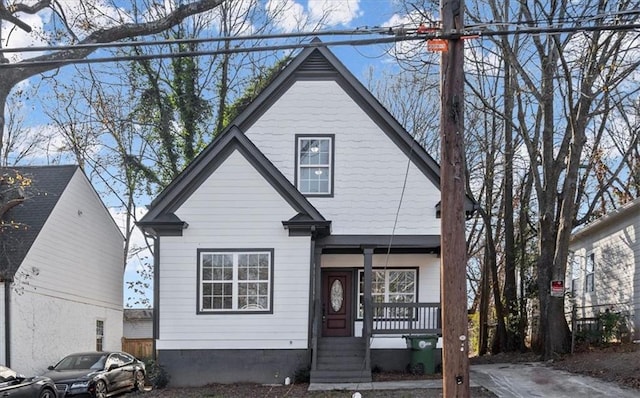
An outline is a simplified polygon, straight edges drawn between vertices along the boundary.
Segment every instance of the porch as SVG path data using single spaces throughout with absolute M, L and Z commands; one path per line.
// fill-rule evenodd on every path
M 441 319 L 439 297 L 439 236 L 340 236 L 330 235 L 315 242 L 312 261 L 312 289 L 310 315 L 311 381 L 316 383 L 329 382 L 371 382 L 372 355 L 372 337 L 378 337 L 394 346 L 389 349 L 376 344 L 375 356 L 390 354 L 401 361 L 409 353 L 402 335 L 441 334 Z
M 320 334 L 314 339 L 311 372 L 311 382 L 315 383 L 338 382 L 371 382 L 371 340 L 377 336 L 397 336 L 399 340 L 404 335 L 422 335 L 426 334 L 441 335 L 441 312 L 440 303 L 371 303 L 370 311 L 373 315 L 370 319 L 370 323 L 363 322 L 362 337 L 324 337 Z M 367 310 L 365 304 L 365 315 Z

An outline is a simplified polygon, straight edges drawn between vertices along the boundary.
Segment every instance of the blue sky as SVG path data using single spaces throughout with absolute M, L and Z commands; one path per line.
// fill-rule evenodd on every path
M 284 10 L 275 23 L 281 32 L 293 31 L 302 21 L 306 22 L 305 26 L 313 27 L 318 25 L 320 20 L 324 21 L 322 30 L 349 29 L 395 25 L 404 22 L 404 16 L 396 14 L 401 10 L 399 2 L 391 0 L 264 0 L 263 4 L 267 10 L 276 9 Z M 385 51 L 389 46 L 374 45 L 356 47 L 338 46 L 330 48 L 352 73 L 364 82 L 364 76 L 371 65 L 381 66 L 390 62 L 390 58 Z M 34 33 L 28 34 L 4 22 L 2 26 L 2 35 L 3 47 L 41 46 L 45 44 L 44 38 Z M 128 4 L 128 0 L 93 0 L 97 6 L 92 22 L 109 24 L 109 21 L 126 18 L 115 5 Z M 31 104 L 26 100 L 16 106 L 24 107 L 25 127 L 39 130 L 51 128 L 38 111 L 38 100 Z M 34 15 L 18 15 L 21 19 L 29 24 L 36 32 L 40 30 L 46 32 L 51 25 L 51 14 L 41 13 Z M 87 34 L 82 29 L 82 16 L 76 16 L 78 10 L 73 7 L 75 0 L 64 0 L 59 3 L 66 8 L 65 13 L 70 20 L 78 20 L 78 26 L 72 26 L 80 39 Z M 58 73 L 48 73 L 58 79 L 73 79 L 74 69 L 67 66 Z M 125 281 L 137 279 L 135 263 L 127 267 L 125 274 Z M 46 80 L 38 89 L 38 96 L 45 95 L 50 89 Z M 39 55 L 35 53 L 21 54 L 8 54 L 15 57 L 13 61 Z M 123 224 L 123 216 L 113 209 L 112 214 L 119 224 Z M 45 158 L 40 161 L 31 159 L 30 164 L 42 164 L 48 162 Z M 38 78 L 23 83 L 24 87 L 37 82 Z M 125 302 L 132 293 L 125 288 L 124 294 Z M 142 236 L 135 236 L 134 241 L 142 243 Z M 322 41 L 338 40 L 338 38 L 326 37 Z M 103 198 L 109 208 L 110 198 Z M 372 38 L 370 35 L 361 38 Z M 172 1 L 166 0 L 165 5 Z M 307 31 L 311 29 L 301 29 Z

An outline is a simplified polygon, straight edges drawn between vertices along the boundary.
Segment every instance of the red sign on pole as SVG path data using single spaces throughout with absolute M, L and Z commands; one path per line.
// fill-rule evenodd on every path
M 551 296 L 554 297 L 562 297 L 564 294 L 564 281 L 562 280 L 552 280 L 551 283 Z
M 427 40 L 427 48 L 429 51 L 436 52 L 447 52 L 448 50 L 448 40 L 442 39 L 430 39 L 432 40 Z

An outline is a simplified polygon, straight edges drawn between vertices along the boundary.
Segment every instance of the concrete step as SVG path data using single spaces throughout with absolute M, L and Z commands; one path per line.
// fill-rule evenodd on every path
M 348 371 L 326 370 L 316 370 L 311 372 L 310 377 L 310 383 L 364 383 L 372 381 L 371 370 L 352 370 Z

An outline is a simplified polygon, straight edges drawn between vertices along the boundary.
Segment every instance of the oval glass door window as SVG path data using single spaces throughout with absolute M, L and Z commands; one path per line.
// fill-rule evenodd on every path
M 331 297 L 330 298 L 331 306 L 334 312 L 338 312 L 342 307 L 344 299 L 344 292 L 342 284 L 340 280 L 336 279 L 332 284 L 330 293 Z

